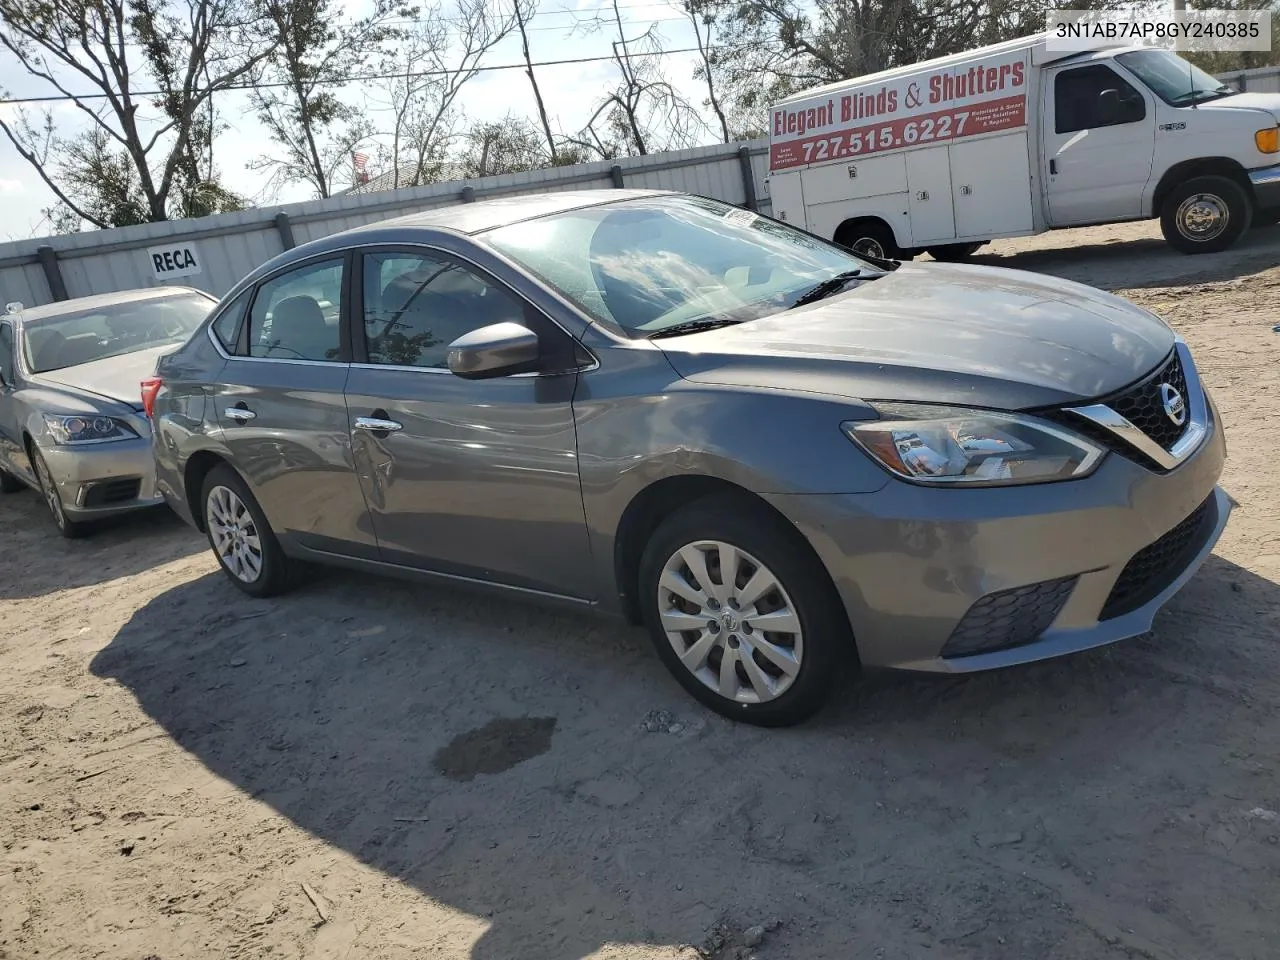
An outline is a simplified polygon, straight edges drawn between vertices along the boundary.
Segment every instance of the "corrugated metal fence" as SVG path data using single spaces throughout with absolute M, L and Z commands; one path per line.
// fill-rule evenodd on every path
M 771 210 L 766 181 L 768 141 L 760 140 L 742 144 L 718 145 L 647 156 L 374 193 L 354 194 L 272 208 L 259 208 L 195 220 L 173 221 L 0 244 L 0 304 L 16 300 L 30 306 L 87 294 L 158 285 L 147 248 L 184 243 L 197 245 L 201 273 L 178 280 L 220 295 L 250 270 L 291 246 L 345 229 L 407 213 L 497 196 L 619 186 L 680 190 L 710 196 L 767 213 Z M 1221 80 L 1248 92 L 1280 92 L 1280 66 L 1221 74 Z
M 259 208 L 193 220 L 171 221 L 0 244 L 0 305 L 16 300 L 30 306 L 96 293 L 158 285 L 147 248 L 192 244 L 197 248 L 200 273 L 173 281 L 221 295 L 253 268 L 293 245 L 360 225 L 418 211 L 494 197 L 579 189 L 620 187 L 679 190 L 713 197 L 767 213 L 770 208 L 765 185 L 767 141 L 720 145 L 646 156 L 367 194 L 352 194 L 271 208 Z
M 1280 93 L 1280 67 L 1265 67 L 1248 70 L 1221 74 L 1218 78 L 1224 83 L 1231 85 L 1244 92 Z

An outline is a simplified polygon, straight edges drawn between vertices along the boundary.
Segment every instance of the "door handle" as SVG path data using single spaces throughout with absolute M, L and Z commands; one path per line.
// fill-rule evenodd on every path
M 359 417 L 354 421 L 353 428 L 375 432 L 395 432 L 403 429 L 403 425 L 399 422 L 387 419 L 372 417 Z
M 1055 175 L 1058 173 L 1056 159 L 1052 157 L 1049 162 L 1049 171 L 1051 175 Z
M 256 413 L 242 406 L 228 408 L 223 412 L 227 418 L 238 423 L 244 423 L 256 418 Z

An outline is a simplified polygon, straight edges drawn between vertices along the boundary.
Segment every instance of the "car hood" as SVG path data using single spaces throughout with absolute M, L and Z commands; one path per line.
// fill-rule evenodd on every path
M 141 410 L 140 381 L 154 374 L 158 359 L 176 350 L 181 344 L 167 344 L 160 346 L 34 375 L 33 379 L 47 385 L 68 388 L 121 402 L 136 410 Z
M 1025 272 L 984 266 L 906 263 L 893 272 L 823 301 L 731 327 L 656 341 L 681 377 L 698 382 L 803 390 L 858 399 L 914 401 L 1015 409 L 1076 403 L 1110 393 L 1138 379 L 1169 354 L 1175 337 L 1161 320 L 1127 301 L 1084 285 Z
M 1252 92 L 1234 94 L 1197 105 L 1196 109 L 1208 109 L 1239 108 L 1259 110 L 1269 113 L 1280 123 L 1280 94 Z

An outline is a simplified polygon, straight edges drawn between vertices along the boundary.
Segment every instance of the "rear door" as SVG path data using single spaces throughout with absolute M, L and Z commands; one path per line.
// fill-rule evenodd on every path
M 464 380 L 448 372 L 448 345 L 459 336 L 490 324 L 511 320 L 536 330 L 548 351 L 567 334 L 493 277 L 445 252 L 422 248 L 365 250 L 353 326 L 356 358 L 346 390 L 355 460 L 384 561 L 583 599 L 590 598 L 594 582 L 579 479 L 572 399 L 578 374 L 541 375 L 525 374 L 485 380 Z M 360 427 L 361 418 L 389 421 L 398 428 L 383 432 Z
M 345 330 L 349 321 L 347 253 L 324 255 L 276 274 L 258 285 L 237 336 L 236 348 L 212 391 L 216 414 L 234 464 L 251 487 L 274 531 L 310 549 L 373 559 L 377 554 L 376 542 L 354 469 L 344 392 L 351 367 Z
M 1105 222 L 1141 217 L 1144 189 L 1151 175 L 1155 138 L 1155 105 L 1149 94 L 1133 85 L 1107 63 L 1090 63 L 1047 71 L 1043 89 L 1042 134 L 1044 174 L 1051 226 Z

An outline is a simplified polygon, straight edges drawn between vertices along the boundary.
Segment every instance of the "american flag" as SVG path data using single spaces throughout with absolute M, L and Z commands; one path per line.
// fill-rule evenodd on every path
M 369 155 L 357 152 L 353 154 L 353 162 L 354 168 L 358 171 L 363 171 L 368 163 Z

